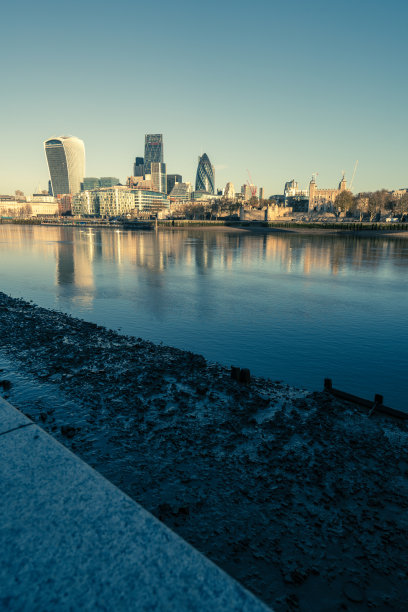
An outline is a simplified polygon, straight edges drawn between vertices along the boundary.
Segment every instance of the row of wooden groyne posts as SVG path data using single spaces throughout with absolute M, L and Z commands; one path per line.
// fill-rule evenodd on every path
M 406 420 L 408 419 L 408 412 L 406 412 L 396 409 L 384 405 L 384 399 L 382 394 L 374 394 L 374 400 L 368 400 L 333 387 L 332 379 L 328 378 L 324 378 L 324 391 L 338 398 L 369 409 L 369 414 L 376 412 L 382 413 L 399 419 Z M 242 368 L 231 366 L 231 378 L 242 384 L 249 385 L 251 381 L 251 377 L 250 370 L 246 368 Z

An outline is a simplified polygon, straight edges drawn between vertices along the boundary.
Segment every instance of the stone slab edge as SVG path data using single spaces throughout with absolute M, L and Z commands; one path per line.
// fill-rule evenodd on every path
M 269 608 L 135 502 L 6 402 L 0 398 L 0 551 L 0 609 L 13 610 L 87 610 L 212 611 L 267 612 Z

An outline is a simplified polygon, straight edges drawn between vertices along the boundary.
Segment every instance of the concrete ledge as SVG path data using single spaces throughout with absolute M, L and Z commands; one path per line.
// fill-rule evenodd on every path
M 19 428 L 27 425 L 32 424 L 32 421 L 26 417 L 1 398 L 0 399 L 0 435 L 7 433 L 11 430 Z
M 90 610 L 225 611 L 266 612 L 268 608 L 227 575 L 123 493 L 8 404 L 0 400 L 0 610 Z

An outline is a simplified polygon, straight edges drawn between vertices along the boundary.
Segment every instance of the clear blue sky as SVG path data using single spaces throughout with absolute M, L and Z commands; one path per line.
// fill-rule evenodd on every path
M 0 193 L 11 193 L 20 187 L 27 193 L 47 185 L 48 175 L 42 141 L 53 135 L 71 134 L 85 140 L 88 176 L 117 176 L 123 181 L 131 172 L 134 156 L 143 155 L 144 133 L 163 133 L 168 173 L 182 173 L 184 180 L 194 181 L 198 154 L 206 151 L 216 168 L 216 185 L 221 188 L 230 179 L 237 189 L 247 180 L 246 168 L 250 169 L 255 184 L 264 186 L 267 195 L 282 192 L 284 181 L 294 178 L 306 187 L 312 172 L 318 172 L 318 185 L 328 188 L 338 183 L 343 168 L 350 178 L 356 158 L 359 162 L 353 191 L 408 187 L 407 118 L 408 3 L 404 1 L 360 0 L 338 2 L 289 0 L 247 2 L 224 0 L 199 2 L 118 0 L 114 2 L 70 0 L 67 4 L 48 0 L 22 1 L 2 6 L 0 47 L 1 85 Z

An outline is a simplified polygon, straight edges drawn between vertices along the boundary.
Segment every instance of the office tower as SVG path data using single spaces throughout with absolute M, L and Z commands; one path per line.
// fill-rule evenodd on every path
M 206 153 L 199 157 L 197 171 L 195 189 L 197 191 L 204 191 L 211 194 L 214 194 L 214 175 L 215 177 L 214 169 Z
M 144 158 L 142 157 L 136 157 L 135 162 L 133 166 L 133 176 L 143 176 L 144 172 Z
M 234 200 L 235 198 L 235 190 L 234 186 L 232 182 L 227 182 L 226 186 L 224 190 L 224 198 L 228 199 L 229 200 Z
M 263 200 L 264 198 L 264 189 L 265 188 L 261 187 L 259 189 L 259 200 Z
M 152 162 L 163 163 L 163 138 L 162 134 L 145 134 L 145 149 L 144 164 Z
M 143 168 L 143 175 L 145 179 L 151 178 L 155 190 L 163 193 L 167 193 L 166 165 L 163 161 L 163 138 L 162 134 L 145 134 L 145 152 Z
M 81 185 L 81 191 L 86 191 L 96 189 L 100 187 L 100 179 L 95 177 L 85 177 Z
M 177 174 L 168 174 L 167 177 L 167 193 L 170 194 L 176 183 L 181 183 L 182 181 L 182 176 Z
M 177 182 L 174 186 L 169 195 L 172 200 L 181 201 L 190 201 L 192 192 L 192 187 L 191 183 L 187 182 L 185 183 L 181 182 Z
M 101 177 L 100 180 L 100 187 L 103 188 L 108 188 L 120 185 L 120 181 L 118 178 L 114 177 Z
M 243 197 L 244 200 L 247 201 L 251 200 L 252 197 L 256 197 L 257 191 L 257 187 L 251 184 L 243 184 L 241 188 L 241 193 Z
M 155 162 L 149 162 L 144 164 L 144 179 L 147 180 L 151 179 L 155 190 L 163 193 L 167 193 L 166 165 L 165 163 Z
M 45 153 L 49 169 L 52 186 L 53 195 L 56 197 L 61 194 L 74 194 L 80 192 L 85 172 L 85 150 L 83 141 L 73 136 L 62 136 L 60 137 L 54 137 L 44 142 Z
M 53 195 L 52 188 L 51 180 L 49 180 L 48 183 L 48 193 L 51 197 Z

